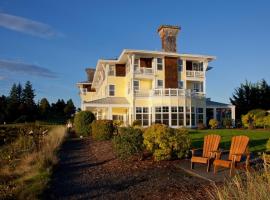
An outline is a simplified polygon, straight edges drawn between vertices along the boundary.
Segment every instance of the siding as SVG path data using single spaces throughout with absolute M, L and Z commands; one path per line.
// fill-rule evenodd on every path
M 125 64 L 116 64 L 115 66 L 116 72 L 116 76 L 122 76 L 122 77 L 126 75 L 126 71 Z
M 169 57 L 165 57 L 165 88 L 178 88 L 178 76 L 177 59 L 179 58 Z

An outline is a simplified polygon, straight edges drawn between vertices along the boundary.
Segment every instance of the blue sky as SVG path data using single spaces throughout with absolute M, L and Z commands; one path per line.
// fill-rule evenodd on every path
M 46 96 L 49 101 L 55 101 L 59 98 L 67 99 L 72 98 L 77 106 L 81 105 L 75 83 L 86 79 L 85 67 L 95 67 L 98 58 L 110 58 L 119 56 L 123 49 L 161 50 L 160 40 L 156 30 L 159 25 L 164 24 L 180 25 L 182 29 L 178 39 L 178 52 L 183 53 L 205 54 L 217 56 L 217 60 L 210 64 L 214 67 L 207 75 L 207 96 L 217 101 L 228 102 L 233 90 L 246 80 L 254 82 L 264 78 L 270 83 L 270 63 L 268 59 L 270 55 L 270 1 L 225 1 L 212 0 L 161 1 L 155 0 L 137 1 L 71 0 L 23 0 L 0 0 L 0 95 L 7 95 L 12 83 L 24 83 L 27 79 L 32 82 L 37 94 L 36 100 Z

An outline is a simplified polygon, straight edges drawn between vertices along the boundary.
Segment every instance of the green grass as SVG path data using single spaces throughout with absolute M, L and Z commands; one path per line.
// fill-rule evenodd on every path
M 212 134 L 217 134 L 221 136 L 221 141 L 220 148 L 224 149 L 229 150 L 232 136 L 241 135 L 245 135 L 249 137 L 250 139 L 249 146 L 249 150 L 252 152 L 261 152 L 266 150 L 266 145 L 267 141 L 270 137 L 270 130 L 250 130 L 230 129 L 216 129 L 214 130 L 191 130 L 190 132 L 192 140 L 192 147 L 197 148 L 202 148 L 203 144 L 203 139 L 205 135 Z

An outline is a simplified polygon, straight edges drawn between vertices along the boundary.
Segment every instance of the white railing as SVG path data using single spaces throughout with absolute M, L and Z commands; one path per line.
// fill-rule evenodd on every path
M 139 67 L 141 68 L 136 68 L 134 71 L 135 74 L 142 74 L 149 75 L 153 75 L 153 69 L 151 68 Z
M 204 78 L 204 76 L 205 76 L 203 71 L 194 71 L 188 70 L 186 71 L 186 75 L 187 77 L 198 78 Z
M 189 88 L 188 90 L 183 89 L 179 89 L 169 88 L 167 89 L 156 89 L 145 91 L 142 90 L 134 91 L 134 95 L 137 97 L 153 97 L 158 96 L 163 97 L 170 96 L 176 96 L 193 97 L 197 97 L 201 98 L 205 97 L 205 94 L 196 92 L 192 92 Z

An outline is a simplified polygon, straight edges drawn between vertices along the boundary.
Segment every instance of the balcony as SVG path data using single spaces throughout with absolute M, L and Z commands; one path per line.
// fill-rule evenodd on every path
M 189 78 L 204 78 L 205 76 L 204 72 L 202 71 L 196 71 L 186 70 L 186 77 Z
M 145 91 L 142 90 L 134 91 L 134 96 L 139 97 L 180 97 L 178 96 L 187 97 L 204 98 L 205 96 L 205 94 L 197 92 L 194 92 L 190 90 L 169 88 L 167 89 L 156 89 Z
M 141 68 L 136 68 L 134 71 L 135 78 L 154 78 L 154 72 L 153 68 L 139 67 Z

